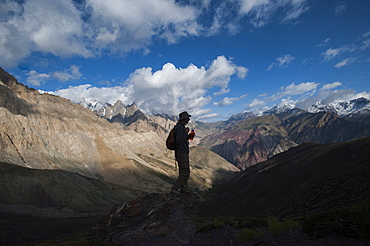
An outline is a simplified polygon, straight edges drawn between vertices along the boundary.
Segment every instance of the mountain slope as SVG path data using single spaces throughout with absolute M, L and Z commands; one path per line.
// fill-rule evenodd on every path
M 352 115 L 345 118 L 343 118 L 329 111 L 325 112 L 312 113 L 296 108 L 292 109 L 288 107 L 282 108 L 275 107 L 262 116 L 255 116 L 248 114 L 240 114 L 228 121 L 233 123 L 224 128 L 220 125 L 216 126 L 221 130 L 217 133 L 206 136 L 200 142 L 208 148 L 217 153 L 241 169 L 243 169 L 265 160 L 292 147 L 305 142 L 322 143 L 327 143 L 344 142 L 370 136 L 370 125 L 365 123 L 367 121 L 366 114 Z M 346 120 L 350 117 L 351 120 Z
M 279 119 L 274 116 L 266 115 L 266 116 L 250 118 L 243 120 L 224 131 L 210 135 L 202 139 L 201 142 L 204 146 L 210 149 L 223 157 L 230 162 L 234 164 L 241 169 L 243 169 L 265 160 L 270 157 L 281 152 L 285 151 L 290 148 L 296 146 L 294 142 L 290 140 L 287 131 L 283 128 Z
M 327 112 L 311 113 L 302 111 L 298 114 L 294 115 L 289 111 L 277 115 L 277 117 L 281 119 L 282 124 L 287 131 L 290 138 L 293 141 L 299 144 L 304 142 L 325 143 L 344 142 L 365 137 L 370 136 L 370 125 L 364 123 L 346 120 L 328 111 Z
M 81 213 L 87 213 L 107 211 L 114 205 L 126 200 L 133 199 L 137 195 L 117 185 L 110 184 L 74 173 L 58 170 L 37 170 L 0 162 L 0 173 L 1 177 L 0 182 L 0 209 L 8 212 L 12 211 L 7 204 L 17 204 L 16 206 L 22 209 L 22 213 L 28 214 L 37 210 L 39 216 L 60 217 L 65 217 L 75 216 Z
M 59 169 L 78 173 L 88 177 L 99 179 L 122 186 L 129 191 L 139 194 L 143 194 L 151 192 L 168 192 L 177 176 L 173 169 L 174 160 L 172 151 L 165 150 L 165 133 L 162 128 L 162 136 L 153 130 L 142 132 L 124 129 L 121 124 L 113 123 L 96 115 L 91 111 L 66 99 L 48 94 L 42 94 L 17 82 L 15 78 L 0 68 L 0 146 L 3 151 L 0 152 L 0 161 L 12 164 L 35 169 Z M 194 178 L 192 185 L 203 191 L 213 184 L 200 181 L 205 176 L 195 177 L 199 174 L 193 174 Z M 156 165 L 156 162 L 147 162 L 148 159 L 160 160 L 164 165 Z M 235 168 L 229 163 L 223 162 L 226 169 Z M 137 112 L 133 110 L 133 115 Z
M 209 215 L 208 211 L 213 211 L 215 215 L 247 216 L 260 214 L 284 217 L 297 217 L 357 203 L 370 201 L 370 138 L 365 138 L 346 143 L 320 144 L 306 143 L 275 156 L 268 160 L 248 168 L 240 175 L 217 190 L 218 196 L 206 204 L 207 209 L 203 211 L 205 215 Z

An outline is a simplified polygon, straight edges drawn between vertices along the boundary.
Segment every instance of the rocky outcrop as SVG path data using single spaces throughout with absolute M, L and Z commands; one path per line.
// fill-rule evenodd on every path
M 100 223 L 93 228 L 91 235 L 95 238 L 120 245 L 179 245 L 179 242 L 183 244 L 189 244 L 196 231 L 196 227 L 193 219 L 195 215 L 196 207 L 200 201 L 199 196 L 194 193 L 190 195 L 167 195 L 152 193 L 142 197 L 138 198 L 132 201 L 117 205 L 112 208 L 111 212 L 104 217 Z

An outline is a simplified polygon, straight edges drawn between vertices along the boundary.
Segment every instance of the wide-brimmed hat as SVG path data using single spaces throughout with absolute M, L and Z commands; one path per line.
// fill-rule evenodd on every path
M 180 121 L 181 120 L 186 119 L 191 117 L 192 116 L 185 111 L 179 114 Z

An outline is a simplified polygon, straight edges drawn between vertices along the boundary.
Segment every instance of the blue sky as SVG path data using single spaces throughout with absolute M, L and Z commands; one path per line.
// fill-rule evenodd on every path
M 31 87 L 68 98 L 75 102 L 85 99 L 94 100 L 102 104 L 121 100 L 126 104 L 135 103 L 147 113 L 162 113 L 177 114 L 185 109 L 197 119 L 209 121 L 224 120 L 233 114 L 248 111 L 260 112 L 269 107 L 288 103 L 304 109 L 318 100 L 324 103 L 370 96 L 370 0 L 344 0 L 189 0 L 185 1 L 161 0 L 22 0 L 15 1 L 0 0 L 0 66 L 16 77 L 18 81 Z

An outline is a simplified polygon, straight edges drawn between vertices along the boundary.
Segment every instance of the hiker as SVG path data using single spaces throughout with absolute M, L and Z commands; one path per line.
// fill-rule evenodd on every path
M 193 193 L 189 190 L 187 181 L 188 181 L 190 175 L 189 156 L 189 139 L 195 137 L 195 133 L 192 131 L 189 135 L 189 128 L 184 126 L 190 121 L 191 116 L 185 111 L 179 114 L 179 120 L 177 124 L 174 129 L 175 141 L 176 141 L 175 158 L 178 164 L 179 170 L 179 175 L 176 181 L 171 190 L 171 194 L 178 194 L 183 193 L 188 194 Z

